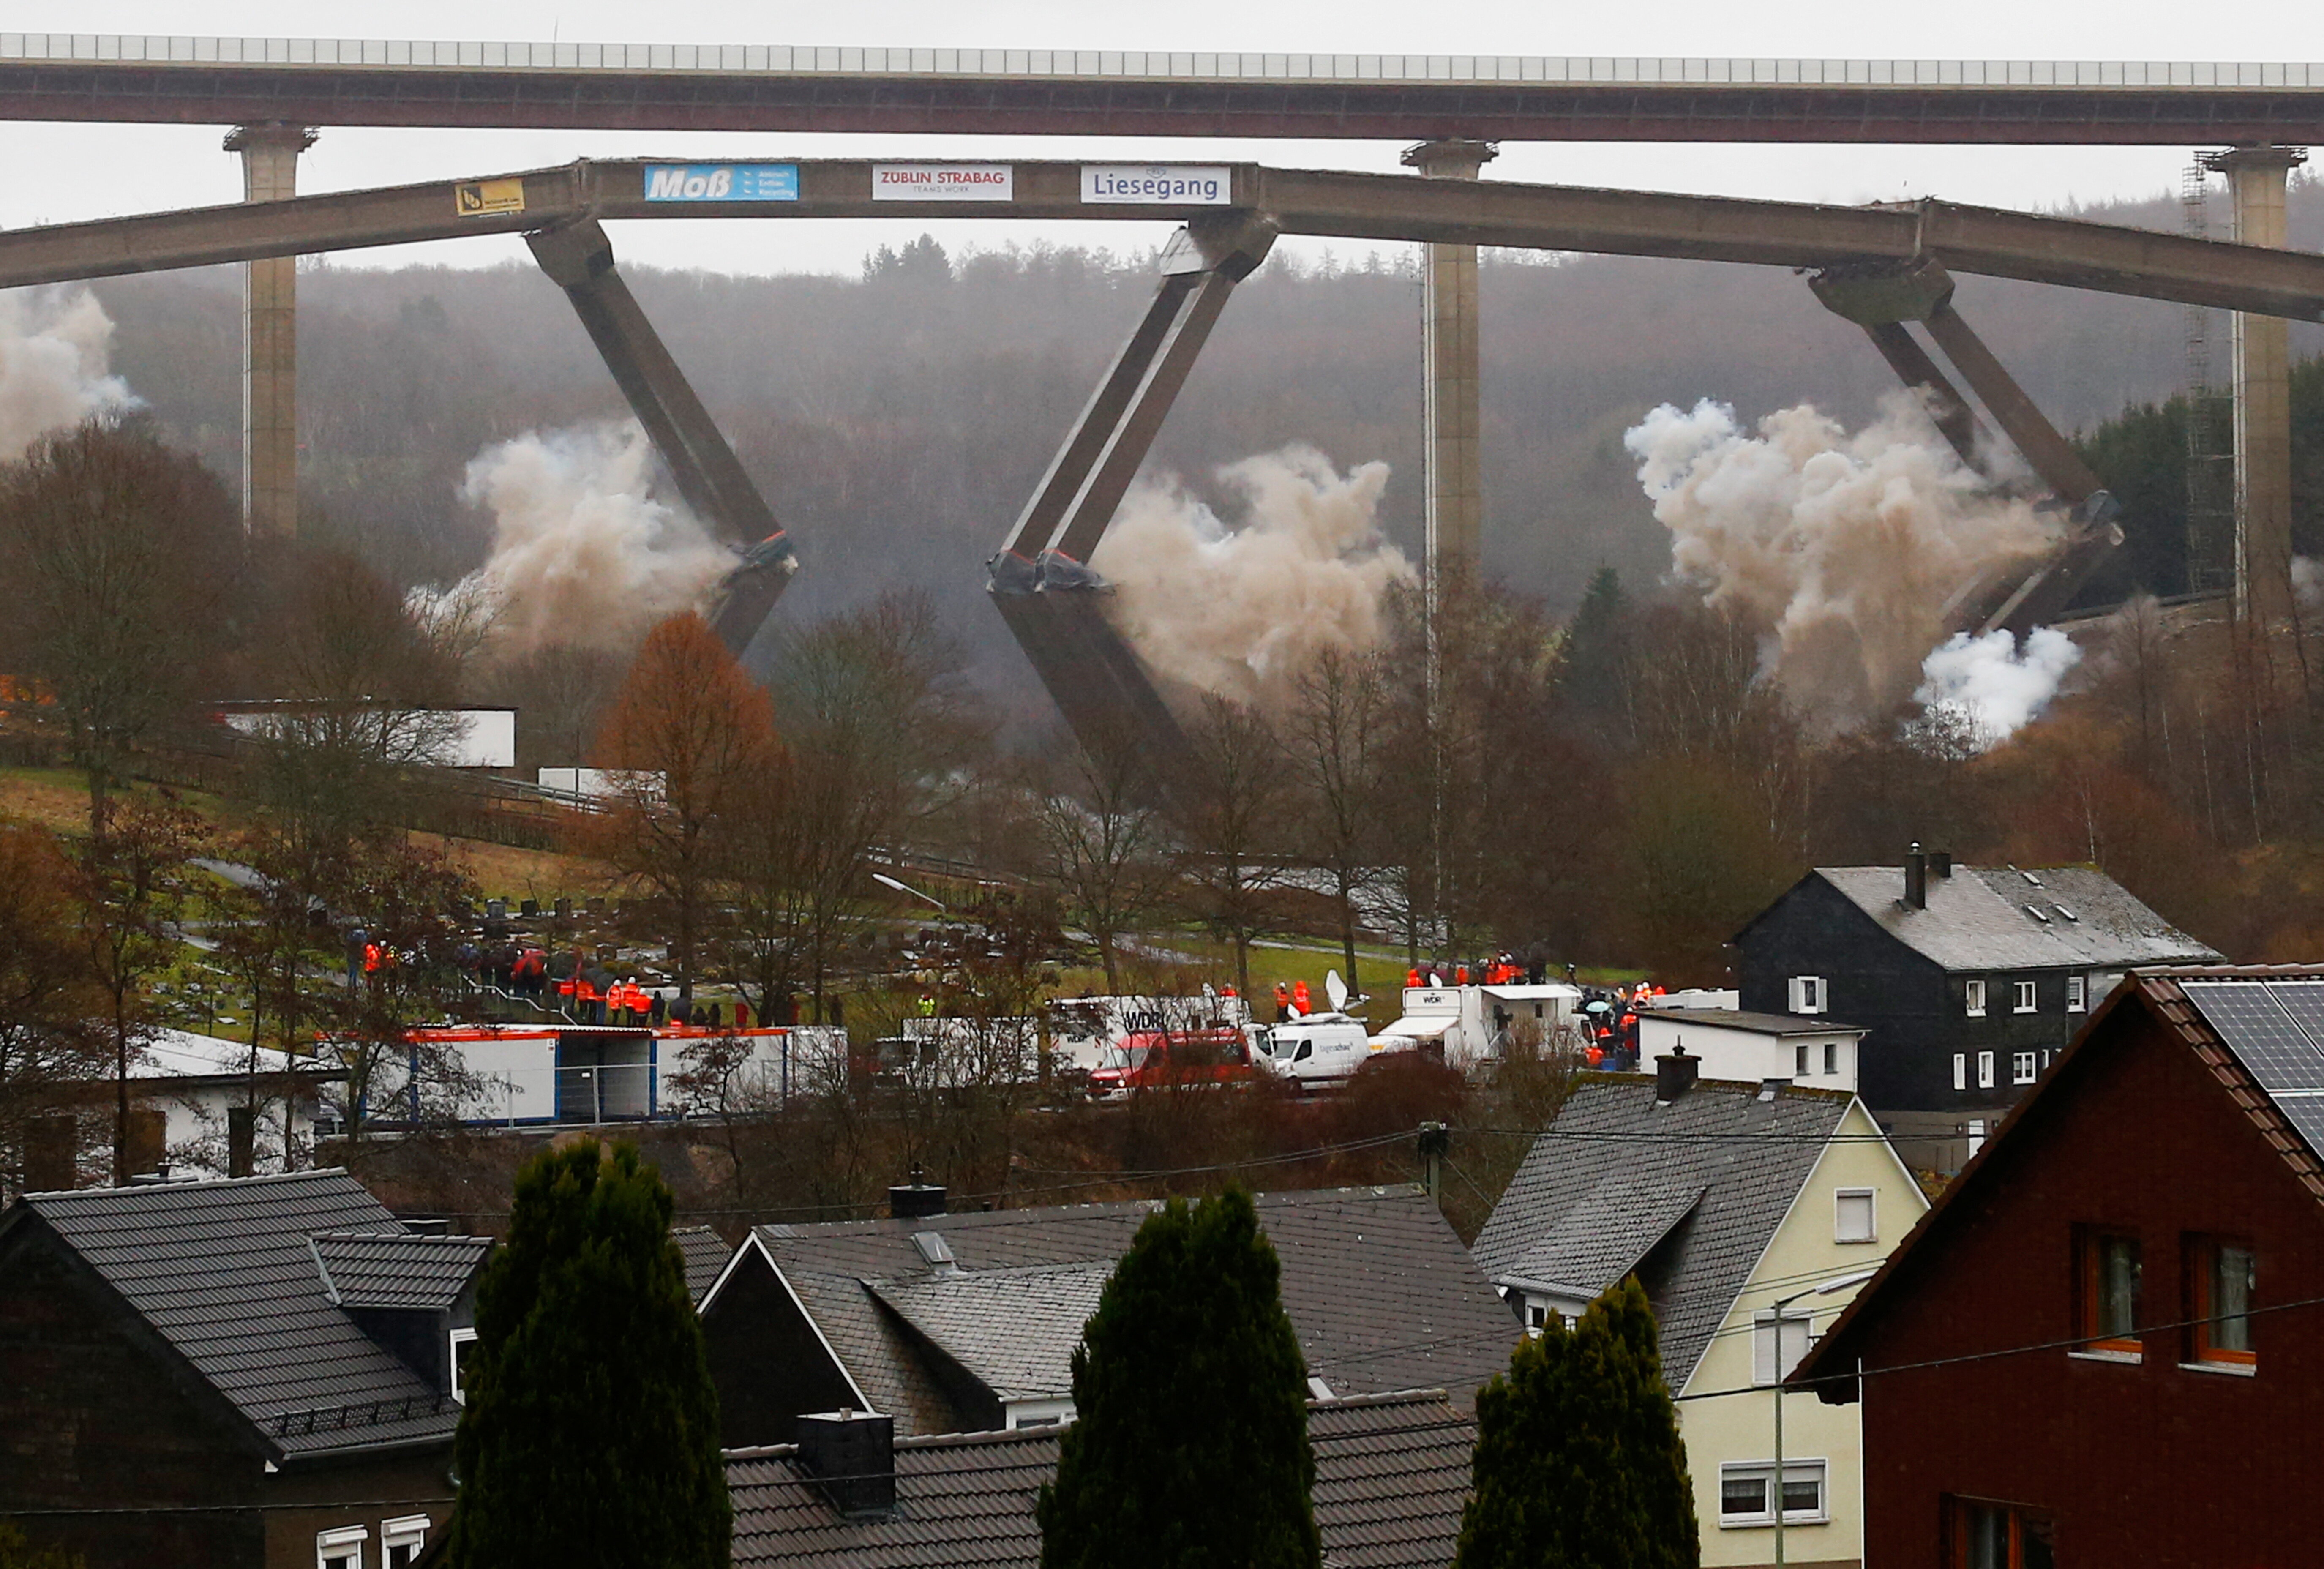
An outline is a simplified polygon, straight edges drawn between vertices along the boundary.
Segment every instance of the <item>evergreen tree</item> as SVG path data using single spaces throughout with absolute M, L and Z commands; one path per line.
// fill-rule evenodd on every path
M 1480 1392 L 1472 1497 L 1466 1509 L 1453 1569 L 1695 1569 L 1700 1546 L 1684 1451 L 1660 1367 L 1655 1322 L 1635 1277 L 1609 1290 L 1571 1328 L 1554 1314 L 1540 1335 L 1519 1343 L 1508 1371 Z
M 461 1492 L 450 1528 L 448 1561 L 458 1569 L 655 1565 L 657 1569 L 704 1569 L 728 1564 L 731 1517 L 719 1448 L 719 1418 L 698 1325 L 670 1227 L 671 1192 L 631 1145 L 586 1142 L 537 1157 L 518 1174 L 511 1229 L 479 1285 L 477 1339 L 466 1370 L 466 1406 L 454 1447 Z
M 1618 720 L 1624 706 L 1632 606 L 1616 569 L 1609 565 L 1596 571 L 1565 631 L 1559 672 L 1559 688 L 1566 701 L 1602 724 Z
M 1306 1428 L 1305 1359 L 1279 1297 L 1279 1265 L 1248 1193 L 1234 1188 L 1190 1208 L 1178 1199 L 1146 1221 L 1107 1287 L 1072 1360 L 1072 1385 L 1078 1419 L 1063 1434 L 1058 1473 L 1038 1498 L 1044 1569 L 1318 1569 L 1322 1552 L 1310 1500 L 1315 1470 Z

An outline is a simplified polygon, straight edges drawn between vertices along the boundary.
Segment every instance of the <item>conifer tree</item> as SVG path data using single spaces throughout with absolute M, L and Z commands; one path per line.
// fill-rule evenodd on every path
M 510 1230 L 479 1285 L 477 1339 L 466 1370 L 466 1407 L 454 1444 L 460 1494 L 449 1530 L 448 1562 L 457 1569 L 524 1569 L 535 1565 L 655 1565 L 657 1569 L 722 1569 L 728 1564 L 731 1517 L 719 1448 L 719 1415 L 679 1251 L 669 1234 L 674 1203 L 669 1189 L 632 1145 L 587 1142 L 538 1156 L 520 1172 Z
M 1519 1343 L 1508 1371 L 1480 1393 L 1472 1496 L 1466 1509 L 1453 1569 L 1695 1569 L 1700 1546 L 1683 1445 L 1661 1371 L 1655 1316 L 1634 1277 L 1609 1289 L 1571 1328 L 1554 1313 L 1539 1336 Z
M 1076 1421 L 1063 1434 L 1058 1473 L 1039 1497 L 1043 1569 L 1318 1569 L 1322 1555 L 1310 1499 L 1315 1468 L 1306 1431 L 1305 1360 L 1279 1297 L 1279 1265 L 1248 1193 L 1234 1188 L 1190 1208 L 1177 1199 L 1147 1220 L 1107 1286 L 1072 1361 Z

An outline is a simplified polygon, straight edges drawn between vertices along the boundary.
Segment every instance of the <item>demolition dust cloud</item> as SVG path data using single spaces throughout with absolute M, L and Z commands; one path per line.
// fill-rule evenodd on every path
M 461 494 L 493 515 L 493 543 L 489 559 L 461 583 L 425 596 L 435 605 L 475 605 L 491 620 L 490 647 L 494 653 L 515 656 L 553 642 L 629 651 L 653 623 L 694 606 L 735 559 L 688 511 L 648 494 L 654 452 L 636 423 L 608 423 L 529 434 L 489 448 L 469 463 Z
M 1384 539 L 1377 513 L 1388 466 L 1374 461 L 1342 475 L 1317 450 L 1296 445 L 1222 467 L 1217 475 L 1242 502 L 1240 521 L 1230 524 L 1168 476 L 1132 491 L 1090 565 L 1118 586 L 1120 621 L 1143 659 L 1159 673 L 1223 696 L 1271 707 L 1286 702 L 1296 674 L 1324 649 L 1369 649 L 1380 641 L 1387 592 L 1416 576 L 1404 555 Z
M 138 403 L 122 379 L 109 373 L 109 355 L 114 325 L 94 295 L 84 288 L 28 288 L 0 293 L 0 460 L 14 460 L 43 433 L 74 425 L 89 416 L 127 411 Z
M 1900 392 L 1885 401 L 1881 418 L 1854 436 L 1809 405 L 1779 411 L 1745 431 L 1730 407 L 1705 399 L 1689 411 L 1664 404 L 1625 436 L 1656 516 L 1672 532 L 1674 575 L 1762 636 L 1762 672 L 1780 684 L 1808 723 L 1831 734 L 1858 727 L 1906 698 L 1959 707 L 1989 744 L 2039 715 L 2080 654 L 2064 634 L 2040 628 L 2020 651 L 2007 632 L 1946 640 L 1945 618 L 1956 599 L 2009 566 L 2032 563 L 2059 540 L 2060 526 L 2023 501 L 1998 494 L 1939 439 L 1911 394 Z

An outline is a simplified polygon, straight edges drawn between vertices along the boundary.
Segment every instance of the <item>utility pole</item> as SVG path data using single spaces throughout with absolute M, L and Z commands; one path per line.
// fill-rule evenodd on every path
M 1427 1191 L 1433 1203 L 1442 1211 L 1442 1171 L 1443 1159 L 1449 1151 L 1450 1137 L 1448 1125 L 1441 1121 L 1426 1121 L 1420 1124 L 1417 1131 L 1418 1151 L 1425 1164 Z

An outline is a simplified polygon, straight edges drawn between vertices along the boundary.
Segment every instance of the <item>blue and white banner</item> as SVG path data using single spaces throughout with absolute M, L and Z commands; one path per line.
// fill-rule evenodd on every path
M 645 167 L 643 197 L 646 201 L 796 201 L 799 199 L 798 169 L 795 163 L 694 165 L 650 164 Z
M 1085 204 L 1200 205 L 1232 205 L 1231 170 L 1224 166 L 1139 166 L 1083 165 L 1081 171 L 1081 200 Z

